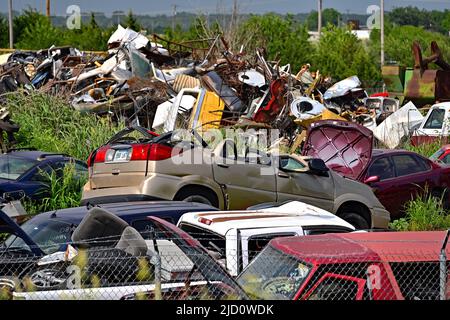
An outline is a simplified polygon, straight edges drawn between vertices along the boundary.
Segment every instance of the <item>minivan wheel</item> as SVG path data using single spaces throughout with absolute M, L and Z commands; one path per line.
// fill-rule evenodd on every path
M 191 195 L 186 197 L 181 201 L 190 202 L 202 203 L 204 204 L 211 205 L 212 207 L 212 203 L 207 197 L 200 195 Z
M 359 230 L 364 229 L 368 229 L 370 228 L 369 224 L 364 217 L 357 213 L 349 212 L 345 212 L 347 213 L 344 213 L 339 217 L 351 224 L 357 229 Z

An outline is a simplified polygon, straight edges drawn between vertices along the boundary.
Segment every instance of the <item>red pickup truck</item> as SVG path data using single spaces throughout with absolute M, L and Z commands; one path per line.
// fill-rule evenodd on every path
M 446 263 L 446 274 L 443 278 L 446 284 L 442 286 L 439 257 L 448 239 L 448 232 L 385 232 L 332 234 L 303 237 L 286 237 L 274 239 L 249 265 L 237 278 L 238 283 L 252 297 L 258 299 L 328 300 L 439 300 L 444 292 L 445 299 L 450 300 L 449 262 Z M 450 248 L 448 247 L 444 250 L 449 257 Z

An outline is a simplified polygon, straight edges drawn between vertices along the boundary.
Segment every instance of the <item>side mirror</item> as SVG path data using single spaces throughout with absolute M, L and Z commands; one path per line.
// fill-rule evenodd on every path
M 364 180 L 364 184 L 368 184 L 375 183 L 380 181 L 380 177 L 378 176 L 371 176 L 369 177 Z
M 311 173 L 319 175 L 324 175 L 328 174 L 329 169 L 326 165 L 324 161 L 321 159 L 311 159 L 308 164 L 309 168 Z

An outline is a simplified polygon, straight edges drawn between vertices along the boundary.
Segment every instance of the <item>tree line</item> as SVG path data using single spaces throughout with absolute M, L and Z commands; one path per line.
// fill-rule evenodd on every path
M 225 23 L 217 20 L 212 22 L 205 17 L 197 16 L 186 29 L 178 23 L 174 29 L 167 27 L 159 33 L 165 38 L 176 41 L 184 41 L 224 34 L 234 49 L 238 51 L 242 45 L 247 53 L 252 54 L 257 47 L 265 47 L 269 59 L 277 59 L 282 64 L 290 63 L 293 74 L 304 64 L 309 62 L 314 70 L 319 70 L 323 74 L 330 75 L 337 80 L 356 74 L 370 86 L 381 80 L 380 65 L 380 37 L 379 30 L 373 30 L 369 40 L 363 41 L 350 32 L 343 20 L 342 15 L 333 9 L 325 9 L 323 13 L 324 27 L 320 41 L 311 41 L 308 31 L 312 29 L 317 20 L 317 12 L 312 12 L 304 21 L 300 21 L 296 15 L 281 15 L 273 13 L 258 15 L 239 16 Z M 447 60 L 450 61 L 450 37 L 444 31 L 450 28 L 450 11 L 426 11 L 410 7 L 393 9 L 386 20 L 385 53 L 387 62 L 397 63 L 412 67 L 413 61 L 411 50 L 412 41 L 416 40 L 421 43 L 425 55 L 429 54 L 428 48 L 431 41 L 436 40 L 440 46 Z M 106 50 L 108 38 L 117 26 L 101 27 L 98 23 L 94 14 L 84 20 L 79 30 L 70 30 L 65 27 L 55 26 L 50 19 L 34 10 L 29 9 L 14 17 L 14 29 L 15 47 L 19 49 L 38 49 L 47 48 L 53 45 L 59 46 L 68 45 L 84 50 Z M 147 30 L 131 11 L 121 21 L 122 25 L 137 30 Z M 0 47 L 8 47 L 8 26 L 6 20 L 0 17 Z

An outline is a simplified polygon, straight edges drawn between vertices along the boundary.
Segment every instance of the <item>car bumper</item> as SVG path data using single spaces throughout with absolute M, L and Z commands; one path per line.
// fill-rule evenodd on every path
M 376 208 L 372 208 L 371 213 L 372 211 L 372 228 L 380 228 L 387 229 L 389 225 L 390 221 L 390 214 L 387 210 L 383 208 L 375 207 Z
M 141 184 L 133 186 L 113 187 L 105 188 L 91 189 L 88 183 L 84 188 L 81 202 L 82 206 L 88 203 L 95 204 L 118 202 L 154 200 L 172 200 L 177 190 L 177 185 L 180 179 L 172 176 L 160 174 L 149 174 Z

